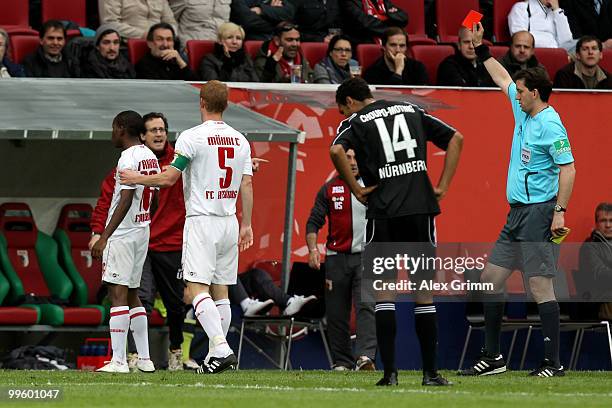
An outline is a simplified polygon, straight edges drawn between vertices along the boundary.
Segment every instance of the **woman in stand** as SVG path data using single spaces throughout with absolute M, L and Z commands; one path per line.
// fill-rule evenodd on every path
M 229 22 L 220 25 L 218 29 L 218 39 L 213 53 L 205 56 L 202 60 L 199 69 L 199 75 L 202 80 L 218 80 L 226 82 L 259 82 L 259 79 L 255 71 L 253 63 L 250 57 L 245 51 L 243 45 L 245 34 L 244 30 L 239 26 L 233 23 Z
M 319 63 L 314 67 L 314 82 L 321 84 L 339 84 L 352 77 L 350 67 L 358 65 L 357 61 L 351 59 L 352 55 L 352 47 L 348 37 L 341 34 L 332 37 L 328 45 L 327 56 Z
M 9 35 L 5 30 L 0 28 L 0 79 L 4 78 L 19 77 L 24 77 L 25 75 L 23 66 L 12 62 L 8 56 L 9 39 Z

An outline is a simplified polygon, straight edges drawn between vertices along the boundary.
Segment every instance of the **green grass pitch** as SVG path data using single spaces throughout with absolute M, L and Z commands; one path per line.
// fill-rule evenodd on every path
M 528 377 L 525 372 L 511 372 L 501 375 L 476 378 L 457 377 L 453 372 L 445 372 L 448 378 L 454 382 L 454 386 L 441 388 L 421 387 L 421 374 L 413 371 L 400 372 L 400 386 L 380 388 L 373 385 L 381 376 L 381 372 L 292 371 L 250 370 L 223 373 L 218 375 L 198 375 L 193 372 L 173 372 L 161 371 L 154 373 L 109 374 L 73 371 L 61 372 L 0 370 L 0 407 L 48 406 L 91 407 L 167 407 L 171 408 L 194 407 L 218 408 L 223 407 L 246 407 L 250 408 L 291 407 L 398 407 L 510 407 L 514 408 L 543 407 L 612 407 L 612 372 L 568 372 L 565 377 L 543 379 Z M 26 400 L 9 402 L 6 391 L 11 387 L 40 389 L 60 387 L 63 393 L 60 401 L 40 403 Z

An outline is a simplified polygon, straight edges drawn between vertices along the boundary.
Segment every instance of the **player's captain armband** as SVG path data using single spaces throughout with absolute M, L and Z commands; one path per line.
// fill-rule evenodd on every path
M 175 152 L 174 158 L 171 164 L 170 165 L 181 171 L 184 171 L 189 164 L 190 160 L 186 157 L 181 155 L 179 152 Z
M 565 139 L 561 139 L 554 142 L 553 145 L 556 156 L 564 153 L 571 152 L 571 147 L 568 139 L 566 137 Z

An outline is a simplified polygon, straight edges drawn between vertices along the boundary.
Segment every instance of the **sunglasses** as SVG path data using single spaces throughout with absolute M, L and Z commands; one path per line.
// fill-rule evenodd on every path
M 275 29 L 275 31 L 278 35 L 279 34 L 283 32 L 287 32 L 295 29 L 296 30 L 298 29 L 298 25 L 291 23 L 281 23 L 283 24 L 279 24 Z

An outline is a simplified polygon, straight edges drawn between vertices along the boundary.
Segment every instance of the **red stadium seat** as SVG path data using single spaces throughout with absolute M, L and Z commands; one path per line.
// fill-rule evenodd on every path
M 509 48 L 510 47 L 504 46 L 491 46 L 489 47 L 490 53 L 494 58 L 498 59 L 502 57 L 508 52 Z
M 11 0 L 2 2 L 0 17 L 0 27 L 7 28 L 12 27 L 23 27 L 30 28 L 29 19 L 29 0 Z
M 535 53 L 536 57 L 541 64 L 545 67 L 552 81 L 557 71 L 570 62 L 569 57 L 565 49 L 561 48 L 536 48 Z
M 86 0 L 41 0 L 41 8 L 42 20 L 43 22 L 54 19 L 59 20 L 71 21 L 77 24 L 81 27 L 86 27 Z
M 408 41 L 409 45 L 435 45 L 438 43 L 433 39 L 429 38 L 425 36 L 421 37 L 422 36 L 409 35 L 408 37 Z
M 102 266 L 101 261 L 92 258 L 88 245 L 91 235 L 90 221 L 93 210 L 92 206 L 88 204 L 67 204 L 61 209 L 54 237 L 59 246 L 59 258 L 61 265 L 72 281 L 75 287 L 72 298 L 77 305 L 96 304 L 96 295 L 101 286 Z
M 301 44 L 301 50 L 303 55 L 309 63 L 311 67 L 313 67 L 326 57 L 327 52 L 328 44 L 321 42 L 306 42 Z
M 29 27 L 23 26 L 4 26 L 5 32 L 6 30 L 9 35 L 9 36 L 18 35 L 30 36 L 34 36 L 38 37 L 39 36 L 39 32 Z
M 377 60 L 383 55 L 381 46 L 377 44 L 358 44 L 356 52 L 356 56 L 362 68 L 362 72 L 364 72 Z
M 13 61 L 17 63 L 21 64 L 26 56 L 31 54 L 35 52 L 40 44 L 40 40 L 38 36 L 10 36 L 10 47 L 12 51 Z
M 247 54 L 248 54 L 253 60 L 261 48 L 263 41 L 257 40 L 250 40 L 252 41 L 248 41 L 244 42 L 244 48 Z
M 187 51 L 189 58 L 189 67 L 193 73 L 197 73 L 202 59 L 206 55 L 214 52 L 215 41 L 209 40 L 190 40 L 186 42 L 187 47 Z
M 60 301 L 68 302 L 75 287 L 58 263 L 58 247 L 54 240 L 47 235 L 38 231 L 29 208 L 26 203 L 5 203 L 0 206 L 0 230 L 2 234 L 2 245 L 0 245 L 0 255 L 3 271 L 12 288 L 10 296 L 12 302 L 24 297 L 27 293 L 39 297 L 47 297 L 52 296 Z M 57 325 L 67 324 L 74 325 L 98 325 L 102 323 L 103 316 L 101 307 L 61 307 L 56 304 L 50 303 L 35 306 L 41 310 L 42 323 Z
M 128 54 L 130 62 L 134 65 L 145 55 L 146 55 L 149 50 L 146 40 L 142 39 L 136 39 L 130 38 L 132 39 L 128 39 Z
M 612 73 L 612 49 L 604 49 L 603 54 L 603 58 L 600 63 L 600 67 L 609 73 Z
M 18 307 L 4 306 L 0 306 L 0 325 L 28 325 L 37 324 L 40 318 L 39 311 L 35 306 L 30 307 L 28 306 Z M 2 269 L 0 265 L 0 305 L 2 305 L 7 295 L 10 291 L 10 286 L 9 282 L 3 274 Z
M 412 52 L 415 59 L 425 64 L 430 83 L 435 85 L 437 82 L 437 69 L 440 64 L 446 57 L 455 54 L 455 49 L 449 45 L 438 45 L 434 46 L 422 45 L 412 46 Z
M 514 4 L 519 0 L 495 0 L 493 3 L 493 41 L 496 43 L 510 43 L 511 38 L 508 26 L 508 15 Z
M 459 1 L 455 0 L 436 0 L 436 19 L 438 27 L 439 43 L 456 43 L 458 39 L 458 32 L 464 19 L 470 10 L 479 11 L 479 0 L 463 0 Z
M 37 324 L 40 318 L 39 316 L 39 312 L 37 309 L 28 307 L 0 307 L 0 325 L 30 325 Z
M 404 0 L 394 0 L 394 4 L 408 15 L 408 23 L 405 29 L 408 34 L 416 38 L 421 37 L 426 37 L 425 26 L 425 20 L 424 1 Z

